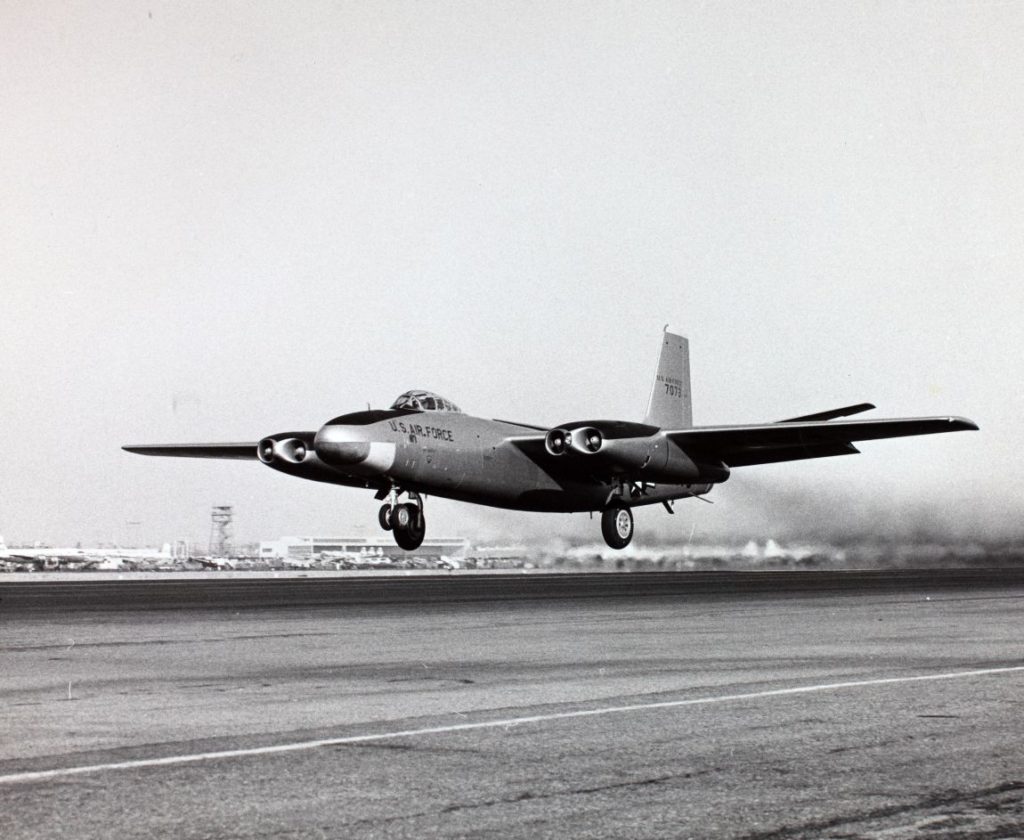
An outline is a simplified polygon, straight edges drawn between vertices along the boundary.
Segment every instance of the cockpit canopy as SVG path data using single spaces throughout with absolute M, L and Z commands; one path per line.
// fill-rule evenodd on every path
M 410 390 L 400 395 L 391 406 L 392 409 L 405 409 L 461 413 L 461 409 L 446 399 L 432 392 L 420 390 Z

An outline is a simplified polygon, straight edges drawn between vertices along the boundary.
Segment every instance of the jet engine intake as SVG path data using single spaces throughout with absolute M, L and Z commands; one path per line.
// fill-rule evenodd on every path
M 553 429 L 548 432 L 545 437 L 545 449 L 551 455 L 556 456 L 565 454 L 569 450 L 571 443 L 570 433 L 563 429 Z
M 573 431 L 571 437 L 571 445 L 574 451 L 584 454 L 594 454 L 601 450 L 604 440 L 602 433 L 598 429 L 591 427 L 581 427 Z
M 266 464 L 270 464 L 274 462 L 275 458 L 275 440 L 272 438 L 264 438 L 258 443 L 257 452 L 260 461 Z

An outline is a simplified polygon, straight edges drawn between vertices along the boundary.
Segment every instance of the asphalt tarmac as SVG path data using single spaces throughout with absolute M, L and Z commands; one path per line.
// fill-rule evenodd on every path
M 901 591 L 980 590 L 1024 584 L 1024 565 L 997 567 L 911 569 L 667 571 L 622 572 L 554 572 L 531 570 L 483 570 L 444 572 L 417 570 L 246 572 L 218 571 L 194 572 L 59 572 L 0 574 L 0 617 L 24 611 L 176 609 L 416 603 L 420 604 L 523 599 L 683 597 L 726 595 Z
M 0 834 L 4 840 L 63 837 L 288 838 L 310 837 L 679 838 L 987 838 L 1024 836 L 1024 644 L 1024 586 L 931 586 L 920 580 L 869 592 L 711 592 L 642 597 L 231 608 L 20 610 L 0 611 Z

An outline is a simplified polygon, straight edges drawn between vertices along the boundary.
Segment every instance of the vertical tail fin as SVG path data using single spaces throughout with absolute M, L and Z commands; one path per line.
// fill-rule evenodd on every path
M 687 338 L 668 332 L 667 328 L 663 335 L 657 371 L 644 422 L 660 428 L 677 429 L 689 428 L 693 426 L 690 380 L 689 351 Z

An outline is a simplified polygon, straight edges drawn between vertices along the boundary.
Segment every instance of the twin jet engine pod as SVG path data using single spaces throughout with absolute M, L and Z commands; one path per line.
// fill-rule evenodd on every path
M 258 445 L 258 457 L 264 464 L 271 464 L 278 460 L 293 464 L 298 464 L 304 461 L 308 452 L 307 444 L 299 438 L 284 438 L 279 440 L 268 437 L 260 441 Z
M 602 434 L 598 429 L 591 427 L 584 427 L 573 430 L 571 438 L 571 444 L 573 449 L 581 453 L 590 454 L 598 452 L 602 447 L 604 438 Z
M 602 447 L 604 439 L 602 434 L 598 429 L 591 427 L 583 427 L 570 431 L 563 429 L 554 429 L 548 432 L 545 437 L 545 448 L 550 455 L 561 455 L 571 451 L 582 454 L 593 454 L 599 451 Z

